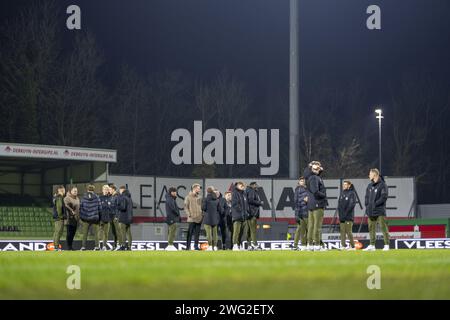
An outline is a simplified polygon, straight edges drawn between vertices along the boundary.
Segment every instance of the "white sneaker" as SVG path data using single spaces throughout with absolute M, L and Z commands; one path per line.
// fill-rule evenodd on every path
M 234 245 L 233 246 L 232 251 L 240 251 L 240 249 L 238 245 L 236 244 Z
M 328 251 L 328 248 L 325 246 L 320 246 L 319 252 L 320 251 Z
M 300 251 L 307 251 L 307 249 L 308 251 L 307 246 L 300 246 Z
M 164 250 L 169 251 L 177 251 L 176 247 L 174 245 L 170 245 Z
M 355 251 L 357 250 L 353 247 L 350 247 L 346 249 L 349 251 Z
M 103 251 L 107 251 L 107 249 L 104 245 L 101 250 Z
M 370 245 L 366 248 L 362 250 L 364 251 L 376 251 L 376 249 L 374 245 Z
M 314 249 L 315 248 L 311 245 L 307 245 L 306 250 L 309 251 L 313 251 Z
M 384 245 L 384 246 L 382 250 L 383 251 L 389 251 L 390 249 L 389 245 Z
M 216 246 L 215 245 L 213 249 L 215 250 L 213 251 L 218 251 L 218 247 Z
M 318 244 L 317 246 L 313 246 L 313 251 L 320 251 L 321 249 L 321 248 Z
M 211 246 L 207 246 L 209 247 L 205 250 L 208 251 L 213 251 L 213 247 Z

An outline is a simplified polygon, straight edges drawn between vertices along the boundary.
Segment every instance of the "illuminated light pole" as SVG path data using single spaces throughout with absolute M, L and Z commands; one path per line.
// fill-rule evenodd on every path
M 379 168 L 380 174 L 382 171 L 382 158 L 381 133 L 381 126 L 382 120 L 384 117 L 382 114 L 382 109 L 376 109 L 375 112 L 377 114 L 376 119 L 378 119 L 379 129 Z

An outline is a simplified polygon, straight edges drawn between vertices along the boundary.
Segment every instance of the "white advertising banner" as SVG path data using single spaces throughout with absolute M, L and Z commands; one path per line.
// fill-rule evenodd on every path
M 165 196 L 169 187 L 176 187 L 178 195 L 177 203 L 184 217 L 183 207 L 185 198 L 189 192 L 192 184 L 197 183 L 201 184 L 203 188 L 203 194 L 208 186 L 213 186 L 223 193 L 228 190 L 233 183 L 240 180 L 248 184 L 252 181 L 256 181 L 260 185 L 259 193 L 264 204 L 261 211 L 261 218 L 272 218 L 272 206 L 277 218 L 294 218 L 294 192 L 298 180 L 280 179 L 253 179 L 249 178 L 215 179 L 176 178 L 154 177 L 139 177 L 110 175 L 109 180 L 118 186 L 125 185 L 129 187 L 136 209 L 135 216 L 165 217 Z M 387 202 L 387 217 L 392 218 L 401 218 L 407 217 L 414 201 L 414 178 L 385 178 L 389 188 L 389 198 Z M 341 179 L 323 179 L 326 187 L 329 205 L 325 212 L 325 217 L 331 218 L 335 214 L 341 189 Z M 350 179 L 353 183 L 357 196 L 358 202 L 355 208 L 355 217 L 363 217 L 365 212 L 365 193 L 368 183 L 368 179 Z
M 256 182 L 260 187 L 258 191 L 262 202 L 263 200 L 263 205 L 260 211 L 260 217 L 269 218 L 271 217 L 271 196 L 272 180 L 268 179 L 243 179 L 235 178 L 233 179 L 205 179 L 205 189 L 209 186 L 213 186 L 219 190 L 223 194 L 231 188 L 231 185 L 238 181 L 242 181 L 248 185 L 251 182 Z
M 155 213 L 155 199 L 154 201 L 155 193 L 155 177 L 129 176 L 113 175 L 109 175 L 109 181 L 107 182 L 114 183 L 118 188 L 121 186 L 126 186 L 130 192 L 132 197 L 134 209 L 134 216 L 154 217 Z
M 177 204 L 181 211 L 182 217 L 184 217 L 184 200 L 189 193 L 192 185 L 195 183 L 202 185 L 203 179 L 177 178 L 168 178 L 156 177 L 156 192 L 155 196 L 156 206 L 156 217 L 165 217 L 165 197 L 170 187 L 175 187 L 177 190 Z
M 96 149 L 59 146 L 32 145 L 20 144 L 14 144 L 0 143 L 0 156 L 28 158 L 49 159 L 71 160 L 86 161 L 117 162 L 117 152 L 114 150 Z

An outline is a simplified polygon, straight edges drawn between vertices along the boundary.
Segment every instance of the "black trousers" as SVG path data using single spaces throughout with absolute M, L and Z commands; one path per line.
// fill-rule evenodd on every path
M 194 246 L 196 249 L 199 248 L 199 239 L 201 228 L 201 223 L 189 222 L 188 232 L 187 236 L 186 247 L 188 251 L 191 247 L 192 236 L 193 238 L 194 236 Z
M 227 228 L 225 219 L 221 219 L 218 225 L 218 228 L 220 231 L 222 243 L 222 248 L 225 249 L 226 249 L 227 245 Z
M 73 249 L 73 240 L 75 236 L 77 228 L 77 225 L 66 225 L 66 239 L 67 245 L 69 250 Z

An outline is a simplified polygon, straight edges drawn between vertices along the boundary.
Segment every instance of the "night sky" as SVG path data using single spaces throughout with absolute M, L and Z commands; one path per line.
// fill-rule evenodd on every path
M 245 83 L 255 101 L 252 107 L 256 109 L 267 97 L 268 93 L 281 94 L 288 102 L 289 92 L 289 0 L 125 0 L 60 0 L 61 12 L 61 26 L 69 44 L 76 31 L 65 30 L 65 8 L 71 4 L 80 5 L 82 13 L 82 29 L 93 33 L 106 60 L 103 75 L 107 81 L 113 82 L 118 75 L 120 65 L 127 64 L 135 68 L 142 76 L 166 70 L 178 70 L 191 79 L 210 79 L 225 69 Z M 331 87 L 357 79 L 367 92 L 368 104 L 360 106 L 368 111 L 365 119 L 351 119 L 355 121 L 368 121 L 370 128 L 376 132 L 373 110 L 375 105 L 382 104 L 388 116 L 390 93 L 400 85 L 403 78 L 410 72 L 425 72 L 449 88 L 450 79 L 450 0 L 370 0 L 300 0 L 300 66 L 301 80 L 300 109 L 303 95 L 314 95 L 317 87 Z M 381 6 L 382 30 L 370 30 L 366 29 L 367 7 L 373 4 Z M 0 21 L 14 17 L 19 9 L 27 5 L 27 0 L 14 1 L 1 1 L 0 6 Z M 344 125 L 350 120 L 336 118 Z

